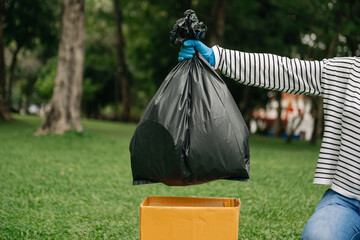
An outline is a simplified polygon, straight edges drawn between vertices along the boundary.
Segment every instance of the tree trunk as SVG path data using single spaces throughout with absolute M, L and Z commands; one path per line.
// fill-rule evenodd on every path
M 315 107 L 314 126 L 313 131 L 310 143 L 314 145 L 316 144 L 318 138 L 319 138 L 322 136 L 324 124 L 323 125 L 324 120 L 323 105 L 323 98 L 321 97 L 317 97 L 313 100 L 317 104 L 313 104 L 313 108 L 315 105 Z
M 20 52 L 21 46 L 19 45 L 18 44 L 13 54 L 10 66 L 9 75 L 8 85 L 8 89 L 6 97 L 7 97 L 6 102 L 7 108 L 10 112 L 12 108 L 12 91 L 14 79 L 15 68 L 17 60 L 18 53 Z
M 300 114 L 302 115 L 298 118 L 294 118 L 292 122 L 290 127 L 290 131 L 286 141 L 287 143 L 291 143 L 293 139 L 295 132 L 300 126 L 302 123 L 304 119 L 304 114 Z M 299 119 L 299 121 L 294 128 L 293 126 L 296 119 Z
M 313 131 L 310 143 L 312 144 L 316 144 L 318 138 L 322 136 L 324 128 L 324 120 L 323 99 L 319 96 L 316 101 L 317 101 L 316 105 L 317 105 L 315 114 L 315 118 Z M 346 19 L 341 22 L 336 30 L 336 33 L 331 40 L 329 46 L 327 50 L 327 58 L 332 58 L 335 54 L 336 44 L 337 46 L 338 41 L 338 37 L 339 35 L 342 31 L 348 18 L 348 16 Z M 335 16 L 341 16 L 341 11 L 337 11 Z M 337 19 L 341 19 L 339 18 L 337 17 Z
M 6 73 L 5 69 L 4 52 L 3 30 L 3 21 L 5 13 L 4 2 L 4 0 L 0 0 L 0 120 L 9 120 L 10 118 L 10 114 L 6 112 L 4 100 L 5 100 L 5 83 Z
M 192 0 L 183 0 L 179 1 L 171 1 L 171 3 L 173 7 L 169 13 L 169 14 L 173 14 L 175 16 L 186 11 L 187 10 L 192 8 Z M 199 18 L 199 15 L 198 16 Z
M 84 47 L 85 25 L 85 11 L 84 0 L 62 0 L 61 33 L 58 55 L 57 71 L 54 83 L 53 93 L 50 110 L 47 114 L 44 122 L 40 127 L 35 134 L 45 134 L 51 132 L 61 134 L 66 131 L 71 130 L 73 126 L 77 132 L 82 132 L 81 117 L 81 106 L 82 90 L 84 59 Z
M 211 19 L 211 31 L 209 37 L 209 44 L 210 46 L 217 45 L 222 45 L 223 40 L 224 36 L 225 16 L 226 12 L 225 13 L 226 7 L 226 0 L 213 0 L 212 6 Z
M 355 39 L 351 36 L 346 35 L 348 36 L 346 36 L 348 43 L 351 53 L 351 56 L 356 56 L 356 52 L 358 48 L 358 45 L 356 39 Z
M 282 108 L 281 104 L 282 100 L 282 93 L 280 92 L 276 92 L 276 101 L 278 102 L 277 115 L 277 119 L 275 120 L 274 127 L 274 136 L 277 137 L 281 137 L 282 134 L 284 129 L 284 125 L 281 118 Z
M 181 2 L 180 0 L 181 7 L 180 12 L 185 12 L 187 10 L 192 8 L 192 0 L 182 0 Z
M 122 13 L 119 5 L 119 0 L 113 0 L 114 4 L 114 12 L 116 23 L 117 32 L 116 47 L 117 61 L 116 76 L 116 80 L 117 84 L 115 84 L 116 87 L 121 86 L 122 100 L 122 106 L 123 104 L 121 115 L 121 121 L 129 121 L 130 119 L 131 96 L 130 91 L 130 86 L 129 81 L 127 75 L 127 65 L 125 59 L 124 43 L 124 39 L 122 29 Z M 115 91 L 115 117 L 118 117 L 117 113 L 118 111 L 118 87 Z

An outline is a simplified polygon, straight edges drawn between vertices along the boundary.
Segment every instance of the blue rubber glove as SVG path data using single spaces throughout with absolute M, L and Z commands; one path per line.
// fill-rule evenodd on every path
M 196 52 L 197 51 L 202 54 L 211 66 L 215 66 L 215 57 L 214 53 L 212 49 L 208 47 L 200 41 L 198 40 L 188 40 L 183 43 L 183 45 L 179 53 L 179 55 L 178 60 L 181 61 L 185 59 L 191 59 Z

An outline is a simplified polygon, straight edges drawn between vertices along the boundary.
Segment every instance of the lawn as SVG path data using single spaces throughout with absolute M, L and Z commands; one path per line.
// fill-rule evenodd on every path
M 146 196 L 185 196 L 208 197 L 229 197 L 240 198 L 242 203 L 239 221 L 239 239 L 299 239 L 304 225 L 327 187 L 312 185 L 312 179 L 314 174 L 319 147 L 302 141 L 296 141 L 287 145 L 283 139 L 272 139 L 260 136 L 251 136 L 250 142 L 251 152 L 251 181 L 247 183 L 222 180 L 189 187 L 169 187 L 159 184 L 132 186 L 132 180 L 128 145 L 136 125 L 90 120 L 83 120 L 85 130 L 83 134 L 73 132 L 60 136 L 56 135 L 36 136 L 32 134 L 42 121 L 39 117 L 15 115 L 15 121 L 8 123 L 0 123 L 0 239 L 139 239 L 139 205 Z

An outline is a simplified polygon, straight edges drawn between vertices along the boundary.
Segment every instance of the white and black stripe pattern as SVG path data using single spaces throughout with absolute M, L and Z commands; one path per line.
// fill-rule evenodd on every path
M 332 189 L 345 196 L 360 200 L 360 59 L 355 57 L 336 58 L 320 61 L 306 61 L 277 56 L 272 54 L 245 53 L 213 46 L 216 61 L 215 68 L 219 69 L 224 74 L 246 85 L 253 86 L 295 94 L 323 95 L 325 125 L 324 134 L 314 179 L 315 184 L 331 185 Z
M 304 61 L 296 59 L 291 59 L 270 54 L 256 53 L 247 53 L 231 50 L 224 49 L 217 46 L 213 46 L 216 62 L 215 67 L 222 71 L 223 74 L 249 86 L 253 86 L 295 94 L 303 94 L 322 95 L 322 90 L 320 84 L 321 75 L 324 62 L 322 61 Z

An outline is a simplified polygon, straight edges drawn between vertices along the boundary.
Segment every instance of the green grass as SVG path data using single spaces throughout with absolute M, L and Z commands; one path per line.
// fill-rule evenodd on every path
M 242 200 L 239 223 L 239 239 L 300 239 L 303 227 L 327 187 L 311 185 L 315 169 L 319 146 L 311 146 L 308 142 L 296 141 L 289 145 L 280 139 L 273 139 L 257 136 L 251 136 L 251 181 L 247 183 L 222 180 L 189 187 L 169 187 L 159 184 L 132 186 L 132 180 L 128 147 L 135 125 L 89 120 L 83 120 L 85 131 L 82 135 L 73 132 L 60 136 L 56 135 L 36 136 L 32 134 L 42 121 L 39 117 L 15 115 L 15 121 L 8 123 L 0 123 L 0 239 L 139 239 L 139 205 L 146 196 L 236 197 Z

